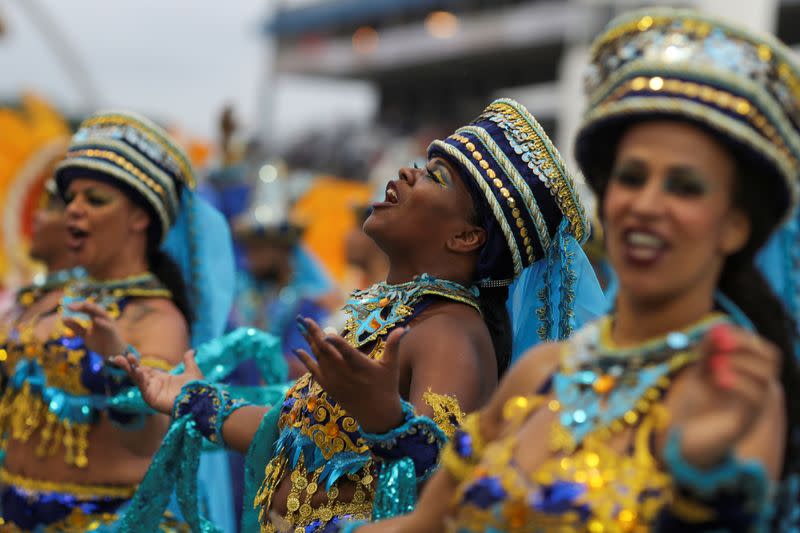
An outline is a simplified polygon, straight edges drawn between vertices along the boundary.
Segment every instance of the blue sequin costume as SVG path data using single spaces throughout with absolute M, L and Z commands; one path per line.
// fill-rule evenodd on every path
M 280 408 L 278 423 L 279 434 L 273 456 L 266 469 L 262 485 L 254 504 L 261 508 L 261 530 L 265 532 L 277 531 L 267 511 L 272 508 L 274 492 L 284 479 L 291 479 L 291 489 L 287 501 L 288 514 L 281 518 L 293 528 L 303 528 L 307 531 L 320 531 L 336 517 L 367 518 L 371 517 L 377 472 L 368 446 L 365 442 L 357 422 L 351 417 L 307 374 L 299 379 L 287 394 Z M 457 284 L 423 275 L 415 281 L 395 286 L 380 283 L 366 290 L 355 292 L 344 308 L 348 317 L 344 338 L 350 343 L 376 358 L 382 357 L 385 338 L 393 329 L 404 326 L 434 301 L 455 301 L 479 309 L 475 293 Z M 441 413 L 448 400 L 431 393 L 426 400 Z M 462 417 L 456 403 L 453 399 L 448 408 L 455 420 Z M 454 428 L 453 421 L 443 417 L 443 424 L 451 434 Z M 340 490 L 345 484 L 352 495 L 340 498 Z

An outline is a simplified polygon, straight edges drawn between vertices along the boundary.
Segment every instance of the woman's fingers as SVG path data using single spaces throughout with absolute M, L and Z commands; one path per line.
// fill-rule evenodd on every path
M 328 344 L 334 348 L 340 356 L 343 361 L 350 367 L 355 369 L 362 368 L 365 362 L 370 361 L 370 359 L 357 349 L 350 345 L 345 339 L 338 335 L 327 335 L 324 340 L 326 344 Z
M 96 328 L 101 328 L 107 330 L 112 330 L 115 326 L 114 320 L 109 317 L 95 317 L 93 320 L 93 326 Z
M 316 350 L 323 341 L 324 337 L 324 333 L 314 320 L 297 315 L 296 320 L 297 324 L 301 333 L 309 343 L 313 350 Z
M 184 370 L 183 374 L 194 379 L 202 379 L 204 376 L 201 370 L 197 364 L 195 357 L 195 350 L 187 350 L 183 356 Z
M 320 368 L 319 364 L 304 350 L 300 349 L 293 350 L 293 352 L 309 371 L 314 379 L 319 382 L 324 382 L 324 377 Z
M 132 371 L 130 364 L 126 358 L 120 355 L 116 355 L 109 358 L 109 362 L 110 362 L 130 375 Z
M 76 312 L 80 312 L 89 315 L 93 318 L 109 318 L 108 312 L 101 306 L 93 302 L 82 300 L 83 301 L 75 302 L 69 305 L 69 309 Z
M 146 367 L 136 364 L 138 365 L 131 365 L 132 368 L 129 374 L 131 378 L 143 393 L 147 392 L 152 385 L 152 380 L 157 378 L 155 375 L 156 370 Z
M 744 372 L 751 378 L 765 383 L 776 376 L 779 370 L 780 356 L 779 351 L 770 343 L 762 339 L 756 334 L 725 324 L 714 327 L 706 337 L 701 345 L 701 351 L 705 354 L 706 366 L 713 376 L 717 384 L 723 388 L 730 388 L 737 377 L 737 372 Z
M 397 366 L 399 358 L 399 350 L 400 342 L 403 337 L 410 329 L 408 326 L 403 328 L 397 328 L 388 335 L 385 345 L 382 363 L 386 366 L 392 367 Z
M 81 322 L 73 318 L 64 318 L 63 322 L 65 326 L 71 330 L 76 336 L 83 337 L 87 335 L 88 331 L 88 327 Z
M 304 335 L 310 346 L 320 365 L 337 364 L 342 364 L 343 360 L 342 355 L 334 345 L 326 341 L 326 335 L 313 319 L 298 317 L 298 324 L 302 324 L 305 329 Z

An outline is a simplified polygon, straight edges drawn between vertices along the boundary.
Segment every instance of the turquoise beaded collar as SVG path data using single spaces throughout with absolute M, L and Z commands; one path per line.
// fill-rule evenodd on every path
M 101 281 L 88 278 L 74 281 L 66 287 L 62 303 L 70 303 L 80 300 L 87 300 L 92 301 L 104 307 L 111 313 L 112 317 L 116 318 L 126 300 L 130 298 L 172 298 L 172 294 L 153 273 L 147 272 L 142 274 L 115 280 Z
M 469 305 L 480 312 L 477 287 L 467 288 L 457 283 L 432 277 L 427 274 L 423 274 L 409 282 L 393 285 L 382 282 L 376 284 L 367 289 L 354 292 L 344 306 L 347 319 L 345 328 L 347 332 L 346 338 L 352 345 L 359 347 L 368 344 L 385 335 L 392 329 L 413 315 L 414 307 L 424 296 L 436 296 Z
M 619 430 L 626 426 L 633 426 L 648 409 L 651 403 L 659 399 L 670 385 L 670 377 L 697 359 L 697 346 L 708 331 L 715 325 L 730 321 L 726 315 L 713 313 L 693 325 L 639 345 L 627 348 L 615 348 L 610 338 L 612 319 L 608 315 L 586 326 L 572 336 L 564 350 L 559 371 L 553 376 L 553 387 L 558 406 L 560 425 L 570 434 L 573 446 L 579 445 L 587 435 L 600 428 Z

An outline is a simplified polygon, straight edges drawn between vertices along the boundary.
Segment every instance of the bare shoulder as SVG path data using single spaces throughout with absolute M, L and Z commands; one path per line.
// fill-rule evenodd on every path
M 125 308 L 120 319 L 121 325 L 127 339 L 145 356 L 163 359 L 173 364 L 180 363 L 183 352 L 188 348 L 190 335 L 189 326 L 181 312 L 171 300 L 164 298 L 137 298 L 129 303 Z
M 399 356 L 408 378 L 409 396 L 412 400 L 429 389 L 440 394 L 448 394 L 457 397 L 462 408 L 468 411 L 475 410 L 486 403 L 497 384 L 497 364 L 493 346 L 486 326 L 479 314 L 463 305 L 440 306 L 413 323 L 408 333 L 401 341 Z
M 564 347 L 564 342 L 548 342 L 529 349 L 512 367 L 504 380 L 535 390 L 541 387 L 551 376 L 558 367 Z
M 188 333 L 188 323 L 178 308 L 171 300 L 164 298 L 138 298 L 131 301 L 123 310 L 120 320 L 124 328 L 147 334 L 151 331 L 159 331 L 159 334 L 171 334 L 167 332 L 180 333 L 178 332 Z
M 441 353 L 441 358 L 456 360 L 468 356 L 477 361 L 484 355 L 494 363 L 494 358 L 490 335 L 486 326 L 479 313 L 464 305 L 456 304 L 439 306 L 434 312 L 425 314 L 412 324 L 408 333 L 403 340 L 405 347 L 401 347 L 401 357 L 405 356 L 402 351 L 407 351 L 405 357 L 411 357 L 411 362 L 418 357 L 428 358 L 431 352 Z
M 436 306 L 428 311 L 422 313 L 412 324 L 412 328 L 431 329 L 435 328 L 447 330 L 455 328 L 459 329 L 463 332 L 468 332 L 485 329 L 485 324 L 481 315 L 477 310 L 470 306 L 448 302 Z

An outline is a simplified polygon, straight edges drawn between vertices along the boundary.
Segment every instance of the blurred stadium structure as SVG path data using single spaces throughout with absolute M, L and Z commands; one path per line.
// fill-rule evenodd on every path
M 729 18 L 756 30 L 774 31 L 789 44 L 800 45 L 800 0 L 699 0 L 679 2 L 647 2 L 628 0 L 314 0 L 279 6 L 263 27 L 266 37 L 275 41 L 274 77 L 286 74 L 370 82 L 378 94 L 377 127 L 387 135 L 402 136 L 421 131 L 437 133 L 474 116 L 493 96 L 512 96 L 527 106 L 558 141 L 563 153 L 571 154 L 571 138 L 582 110 L 581 79 L 588 43 L 615 14 L 648 4 L 691 5 Z M 349 131 L 356 146 L 383 136 Z M 331 133 L 342 153 L 349 151 L 342 132 Z

